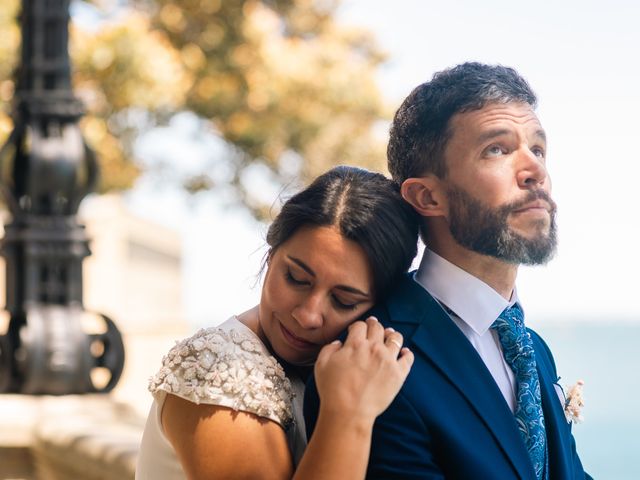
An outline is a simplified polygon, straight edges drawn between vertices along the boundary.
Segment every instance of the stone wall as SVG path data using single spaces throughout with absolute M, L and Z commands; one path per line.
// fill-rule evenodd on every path
M 125 480 L 134 478 L 136 460 L 144 424 L 144 418 L 128 405 L 115 401 L 110 395 L 74 395 L 57 397 L 46 396 L 0 395 L 0 479 L 37 480 Z

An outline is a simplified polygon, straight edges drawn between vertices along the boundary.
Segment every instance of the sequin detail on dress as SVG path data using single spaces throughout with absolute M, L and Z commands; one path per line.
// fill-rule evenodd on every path
M 163 359 L 163 365 L 159 372 L 150 379 L 149 390 L 155 396 L 161 392 L 171 393 L 192 402 L 224 406 L 239 411 L 247 412 L 276 421 L 287 429 L 293 421 L 292 408 L 293 391 L 289 380 L 277 360 L 267 352 L 263 344 L 251 332 L 243 332 L 236 329 L 225 330 L 213 327 L 206 329 L 202 329 L 191 337 L 177 343 Z

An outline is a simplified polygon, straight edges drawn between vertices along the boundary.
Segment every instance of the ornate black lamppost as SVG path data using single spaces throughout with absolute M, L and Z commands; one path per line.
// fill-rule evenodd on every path
M 0 151 L 0 185 L 13 220 L 6 227 L 0 253 L 6 260 L 6 307 L 11 317 L 6 335 L 0 335 L 0 392 L 64 394 L 112 390 L 119 378 L 124 364 L 124 350 L 121 337 L 114 323 L 104 315 L 98 315 L 105 328 L 99 333 L 85 334 L 82 319 L 88 315 L 82 308 L 82 259 L 90 254 L 86 235 L 76 216 L 81 199 L 95 187 L 98 171 L 95 157 L 83 140 L 78 124 L 84 109 L 72 93 L 68 44 L 69 0 L 24 0 L 21 16 L 22 42 L 21 62 L 18 66 L 13 118 L 15 127 L 8 141 Z M 108 374 L 103 385 L 98 385 L 92 373 L 97 368 Z

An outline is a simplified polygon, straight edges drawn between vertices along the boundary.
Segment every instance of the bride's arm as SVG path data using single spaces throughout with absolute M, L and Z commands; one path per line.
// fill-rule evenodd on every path
M 406 348 L 398 355 L 399 347 L 388 339 L 392 339 L 401 344 L 402 338 L 399 333 L 385 331 L 377 321 L 369 319 L 352 325 L 344 345 L 334 343 L 324 347 L 316 362 L 315 373 L 321 404 L 316 428 L 295 474 L 284 431 L 277 423 L 252 414 L 212 405 L 199 405 L 168 394 L 161 416 L 164 430 L 190 480 L 217 478 L 234 479 L 331 480 L 364 478 L 369 454 L 372 428 L 375 419 L 392 401 L 407 375 L 414 357 Z
M 167 395 L 162 414 L 162 421 L 164 432 L 174 449 L 188 479 L 195 480 L 216 478 L 233 479 L 271 479 L 275 480 L 290 479 L 293 473 L 293 466 L 285 434 L 281 426 L 272 421 L 253 414 L 213 405 L 196 404 L 172 395 Z
M 399 333 L 384 329 L 375 319 L 370 318 L 365 322 L 356 322 L 351 327 L 344 346 L 335 343 L 327 346 L 321 351 L 315 366 L 315 378 L 320 398 L 320 408 L 316 425 L 308 446 L 294 476 L 294 480 L 346 479 L 351 480 L 365 477 L 370 450 L 372 430 L 375 418 L 387 408 L 399 390 L 407 376 L 413 361 L 413 354 L 407 349 L 402 349 L 398 358 L 402 337 Z

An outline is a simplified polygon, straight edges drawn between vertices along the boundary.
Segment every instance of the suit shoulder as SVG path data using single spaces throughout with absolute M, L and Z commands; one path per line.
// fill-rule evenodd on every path
M 439 308 L 438 304 L 422 286 L 414 280 L 414 272 L 409 272 L 400 279 L 389 293 L 371 310 L 371 314 L 376 315 L 381 320 L 387 320 L 393 322 L 403 322 L 415 323 L 426 314 L 430 312 L 435 308 Z
M 374 316 L 383 324 L 387 322 L 390 318 L 389 310 L 387 305 L 386 300 L 384 300 L 375 304 L 362 318 L 366 318 L 369 316 Z

